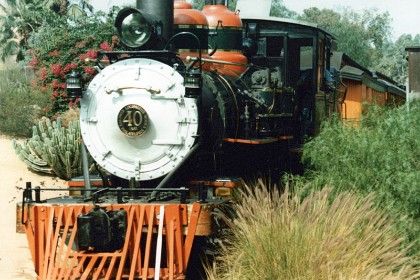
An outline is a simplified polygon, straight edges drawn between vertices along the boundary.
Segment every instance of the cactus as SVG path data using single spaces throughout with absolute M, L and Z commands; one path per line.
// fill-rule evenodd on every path
M 80 142 L 81 137 L 79 121 L 71 121 L 68 128 L 63 128 L 59 117 L 56 121 L 52 122 L 48 119 L 45 121 L 40 121 L 37 126 L 33 126 L 33 134 L 31 138 L 25 141 L 22 145 L 13 139 L 13 146 L 16 153 L 22 161 L 26 163 L 29 168 L 37 172 L 41 172 L 45 173 L 54 174 L 60 178 L 67 180 L 71 178 L 82 174 L 82 162 L 80 154 Z

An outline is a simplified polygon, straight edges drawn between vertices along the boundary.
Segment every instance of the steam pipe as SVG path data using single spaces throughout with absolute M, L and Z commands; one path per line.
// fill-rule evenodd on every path
M 252 64 L 248 64 L 233 62 L 226 61 L 220 60 L 209 59 L 201 58 L 202 59 L 195 57 L 188 56 L 187 55 L 186 60 L 187 63 L 191 61 L 199 61 L 221 64 L 239 66 L 251 67 L 254 65 Z
M 159 184 L 152 193 L 151 196 L 150 201 L 155 201 L 158 193 L 158 190 L 162 189 L 172 181 L 183 166 L 196 152 L 201 146 L 201 142 L 200 140 L 197 144 L 192 147 L 192 148 L 182 160 L 178 165 L 178 166 L 171 171 Z
M 82 162 L 82 167 L 84 182 L 86 190 L 87 189 L 89 189 L 89 191 L 86 191 L 84 195 L 86 196 L 84 197 L 89 197 L 91 196 L 91 192 L 90 190 L 91 188 L 89 170 L 89 166 L 87 152 L 86 147 L 83 140 L 82 142 L 81 140 L 81 144 L 80 146 L 81 150 Z

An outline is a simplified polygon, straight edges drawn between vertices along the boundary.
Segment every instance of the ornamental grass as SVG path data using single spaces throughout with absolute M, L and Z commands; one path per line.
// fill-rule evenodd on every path
M 303 199 L 287 189 L 281 194 L 276 188 L 270 188 L 260 181 L 254 186 L 247 186 L 241 195 L 240 202 L 233 205 L 236 215 L 235 219 L 231 220 L 231 236 L 223 242 L 222 252 L 211 267 L 207 268 L 208 279 L 253 279 L 303 279 L 323 280 L 328 279 L 420 279 L 420 261 L 407 255 L 408 249 L 395 226 L 396 217 L 374 207 L 372 195 L 362 197 L 347 191 L 335 196 L 328 186 L 319 191 L 313 191 Z
M 325 122 L 321 133 L 304 146 L 303 159 L 306 167 L 305 176 L 307 180 L 318 182 L 318 187 L 327 184 L 334 186 L 334 192 L 350 191 L 365 195 L 375 193 L 375 203 L 388 211 L 407 216 L 408 219 L 398 222 L 398 226 L 408 241 L 415 242 L 410 253 L 420 255 L 420 100 L 411 101 L 409 107 L 407 105 L 391 108 L 365 104 L 364 114 L 360 121 L 358 126 L 349 126 L 337 121 Z

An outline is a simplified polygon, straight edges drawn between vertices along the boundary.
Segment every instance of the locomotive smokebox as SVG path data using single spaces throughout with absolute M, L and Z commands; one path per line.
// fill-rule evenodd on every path
M 136 7 L 144 12 L 155 16 L 161 20 L 163 25 L 163 36 L 167 42 L 172 36 L 173 32 L 174 10 L 174 0 L 137 0 Z

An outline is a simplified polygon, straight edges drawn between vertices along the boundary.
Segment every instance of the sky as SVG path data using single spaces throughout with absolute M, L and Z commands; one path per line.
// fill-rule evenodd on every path
M 358 12 L 360 12 L 366 9 L 376 8 L 381 13 L 388 11 L 392 19 L 391 25 L 393 29 L 392 37 L 396 39 L 403 34 L 410 34 L 413 36 L 420 33 L 420 0 L 338 0 L 283 0 L 283 4 L 289 9 L 299 13 L 302 13 L 305 8 L 312 7 L 335 9 L 341 7 L 348 7 Z
M 376 8 L 381 13 L 388 11 L 392 19 L 392 23 L 391 23 L 393 30 L 392 38 L 396 39 L 403 34 L 410 34 L 414 36 L 420 33 L 420 0 L 283 0 L 283 4 L 289 9 L 298 13 L 301 14 L 305 8 L 313 7 L 333 9 L 336 9 L 340 7 L 349 7 L 357 12 L 361 12 L 365 9 Z M 113 5 L 131 4 L 135 6 L 136 0 L 91 0 L 90 3 L 98 10 L 108 11 L 109 7 Z M 258 2 L 262 0 L 254 0 Z

